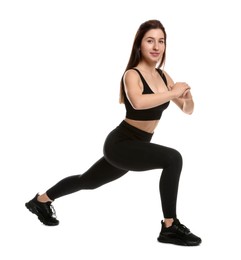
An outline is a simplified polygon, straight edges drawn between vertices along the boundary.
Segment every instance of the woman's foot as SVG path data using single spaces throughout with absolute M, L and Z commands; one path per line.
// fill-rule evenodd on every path
M 25 205 L 30 212 L 37 215 L 38 219 L 44 224 L 48 226 L 54 226 L 59 224 L 59 221 L 57 220 L 55 211 L 53 206 L 52 206 L 50 201 L 46 202 L 41 202 L 37 199 L 39 195 L 40 194 L 36 194 L 36 195 L 33 199 L 26 203 L 25 204 Z
M 156 239 L 160 242 L 165 243 L 169 243 L 178 245 L 189 246 L 196 246 L 200 244 L 201 244 L 202 240 L 197 236 L 190 232 L 190 231 L 187 227 L 180 223 L 179 219 L 174 219 L 174 220 L 171 226 L 167 227 L 166 226 L 164 222 L 162 220 L 162 228 L 158 238 Z

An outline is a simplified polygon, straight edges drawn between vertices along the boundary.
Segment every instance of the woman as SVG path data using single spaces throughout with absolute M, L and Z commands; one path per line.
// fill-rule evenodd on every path
M 165 64 L 166 50 L 166 33 L 162 24 L 157 20 L 150 20 L 143 23 L 139 28 L 135 37 L 128 65 L 122 78 L 120 92 L 120 102 L 125 104 L 126 110 L 126 117 L 107 137 L 104 144 L 104 156 L 82 175 L 76 175 L 65 178 L 49 189 L 42 195 L 37 194 L 34 198 L 25 204 L 32 213 L 36 214 L 41 222 L 46 225 L 58 225 L 59 223 L 55 215 L 53 207 L 51 203 L 56 199 L 62 196 L 84 189 L 94 189 L 119 178 L 129 171 L 144 171 L 154 169 L 162 169 L 159 187 L 164 218 L 158 240 L 160 242 L 191 246 L 198 245 L 201 243 L 201 239 L 190 232 L 188 228 L 181 224 L 177 218 L 176 211 L 176 207 L 179 179 L 182 168 L 182 157 L 180 153 L 174 149 L 151 143 L 151 139 L 161 117 L 162 113 L 172 100 L 184 113 L 192 114 L 194 108 L 194 104 L 189 85 L 181 82 L 175 83 L 168 74 L 160 69 Z

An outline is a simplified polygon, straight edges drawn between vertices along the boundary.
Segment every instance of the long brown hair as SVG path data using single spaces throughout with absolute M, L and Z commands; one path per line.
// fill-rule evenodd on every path
M 138 65 L 141 59 L 141 55 L 140 48 L 142 40 L 144 36 L 149 30 L 154 29 L 160 29 L 162 30 L 164 34 L 165 48 L 162 58 L 157 67 L 158 68 L 160 68 L 163 64 L 164 66 L 166 55 L 166 39 L 167 37 L 164 26 L 162 24 L 159 20 L 149 20 L 141 24 L 135 36 L 130 56 L 129 61 L 125 70 L 124 73 L 128 70 Z M 119 102 L 122 103 L 124 102 L 124 95 L 122 85 L 122 81 L 121 79 L 120 94 Z

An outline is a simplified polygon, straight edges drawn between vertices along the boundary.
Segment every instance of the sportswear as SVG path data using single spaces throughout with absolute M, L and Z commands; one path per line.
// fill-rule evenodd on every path
M 124 102 L 126 109 L 126 118 L 136 120 L 146 121 L 151 120 L 160 120 L 161 117 L 163 112 L 168 106 L 170 102 L 170 101 L 167 102 L 158 106 L 148 109 L 139 109 L 141 110 L 134 109 L 126 95 L 124 88 L 124 82 L 122 77 L 122 85 L 124 96 Z M 139 75 L 143 84 L 143 90 L 142 94 L 154 94 L 154 93 L 149 86 L 143 76 L 138 69 L 134 68 L 133 68 Z M 166 78 L 164 74 L 160 69 L 156 69 L 158 73 L 159 73 L 166 85 L 167 87 L 167 82 Z

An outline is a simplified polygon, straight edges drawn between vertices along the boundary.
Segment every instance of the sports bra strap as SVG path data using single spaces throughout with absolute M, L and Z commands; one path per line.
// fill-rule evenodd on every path
M 162 78 L 163 80 L 167 87 L 167 80 L 165 75 L 161 69 L 156 69 L 159 74 Z M 141 78 L 141 79 L 145 81 L 144 77 L 143 76 L 140 71 L 136 68 L 133 68 L 133 70 L 137 71 Z

